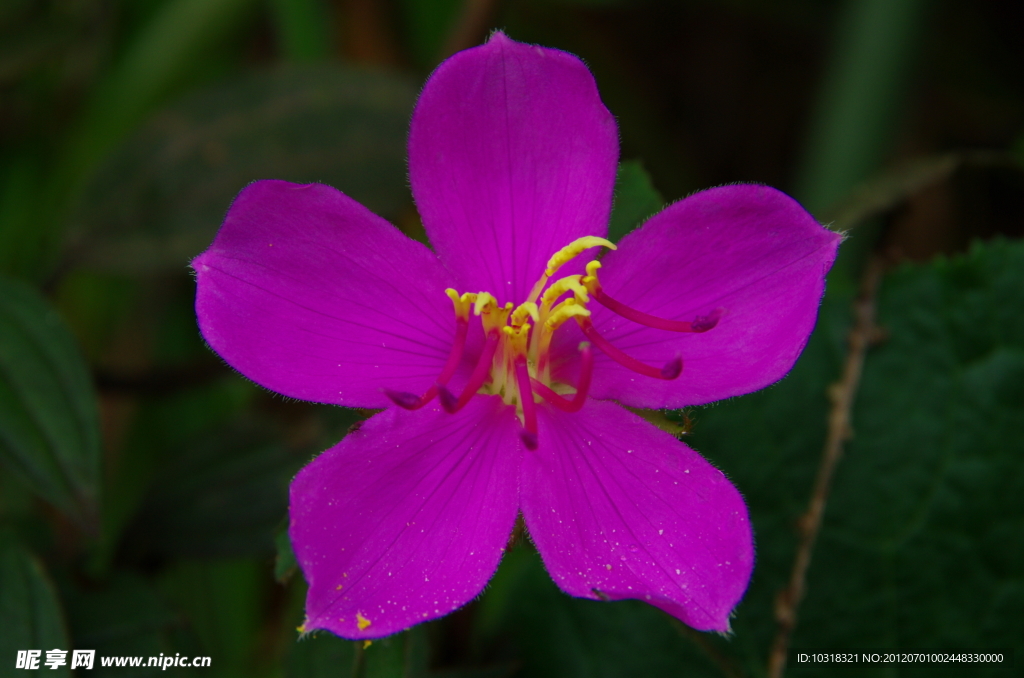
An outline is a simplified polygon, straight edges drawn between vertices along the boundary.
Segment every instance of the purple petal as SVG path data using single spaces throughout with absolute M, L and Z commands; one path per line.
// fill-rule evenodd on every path
M 616 347 L 645 362 L 659 367 L 680 354 L 685 365 L 681 377 L 672 381 L 644 378 L 601 355 L 596 356 L 591 394 L 596 398 L 611 398 L 632 406 L 658 408 L 702 404 L 754 391 L 779 380 L 790 370 L 805 345 L 816 319 L 827 272 L 832 265 L 841 236 L 819 225 L 797 202 L 775 189 L 758 185 L 733 185 L 703 191 L 670 206 L 627 237 L 603 259 L 599 275 L 604 290 L 614 298 L 648 314 L 674 320 L 691 321 L 725 309 L 716 326 L 704 333 L 679 333 L 645 327 L 626 320 L 593 303 L 594 324 Z M 572 354 L 580 336 L 565 331 L 560 350 Z
M 320 184 L 300 185 L 279 181 L 261 181 L 248 186 L 235 200 L 212 246 L 192 262 L 197 276 L 196 310 L 202 334 L 211 347 L 235 369 L 268 389 L 303 400 L 363 407 L 382 407 L 390 404 L 381 389 L 421 392 L 431 385 L 444 367 L 456 330 L 451 302 L 443 291 L 452 281 L 433 253 L 337 190 Z
M 581 60 L 565 52 L 519 43 L 496 31 L 485 45 L 458 53 L 438 67 L 424 87 L 412 119 L 409 144 L 411 185 L 427 233 L 440 258 L 460 279 L 461 291 L 489 291 L 501 302 L 522 303 L 552 254 L 581 236 L 606 234 L 618 154 L 617 129 L 613 118 L 601 101 L 593 78 Z
M 395 407 L 378 414 L 302 470 L 291 485 L 290 534 L 298 560 L 309 584 L 306 630 L 325 629 L 345 638 L 375 638 L 392 634 L 420 622 L 447 614 L 476 597 L 495 571 L 514 523 L 518 505 L 518 479 L 520 460 L 515 413 L 496 397 L 476 397 L 460 412 L 452 416 L 435 407 L 409 412 Z
M 687 446 L 617 405 L 591 400 L 579 413 L 568 414 L 542 406 L 538 450 L 524 455 L 521 506 L 529 532 L 556 584 L 570 595 L 594 599 L 640 599 L 655 605 L 699 630 L 728 630 L 728 616 L 747 588 L 753 565 L 752 535 L 744 502 L 730 480 Z

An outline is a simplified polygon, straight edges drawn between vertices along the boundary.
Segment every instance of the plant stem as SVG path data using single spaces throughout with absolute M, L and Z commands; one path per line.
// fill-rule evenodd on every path
M 830 386 L 828 392 L 832 405 L 829 417 L 826 442 L 807 510 L 799 519 L 800 542 L 797 549 L 788 587 L 779 592 L 775 606 L 777 631 L 768 659 L 768 677 L 781 678 L 784 673 L 791 634 L 797 623 L 797 611 L 805 591 L 805 581 L 813 550 L 822 522 L 835 470 L 843 454 L 844 445 L 852 436 L 851 417 L 863 367 L 866 350 L 876 340 L 878 329 L 875 323 L 877 294 L 884 265 L 879 257 L 873 255 L 869 260 L 862 279 L 860 295 L 854 303 L 855 323 L 848 336 L 849 348 L 841 380 Z

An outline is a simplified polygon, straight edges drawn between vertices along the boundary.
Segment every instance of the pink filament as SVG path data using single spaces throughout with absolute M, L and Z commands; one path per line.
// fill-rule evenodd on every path
M 461 360 L 468 331 L 468 319 L 456 317 L 456 334 L 446 364 L 434 385 L 430 386 L 422 396 L 417 396 L 413 393 L 384 389 L 384 394 L 397 405 L 409 410 L 415 410 L 421 408 L 438 394 L 438 385 L 446 385 L 457 368 Z
M 584 343 L 581 347 L 580 378 L 574 397 L 570 400 L 560 395 L 541 382 L 535 379 L 530 379 L 533 389 L 547 401 L 555 407 L 566 412 L 575 412 L 580 410 L 586 401 L 590 386 L 593 368 L 593 352 L 590 344 Z
M 457 398 L 441 383 L 436 384 L 437 393 L 443 408 L 450 413 L 454 413 L 464 407 L 483 385 L 489 375 L 493 359 L 499 340 L 499 332 L 493 331 L 487 334 L 483 350 L 471 376 L 461 395 Z
M 533 398 L 533 394 L 526 358 L 520 355 L 515 361 L 515 368 L 519 391 L 520 402 L 523 410 L 524 426 L 521 436 L 526 447 L 531 450 L 535 450 L 538 445 L 538 434 L 536 408 Z
M 679 332 L 702 333 L 714 328 L 724 313 L 724 309 L 719 308 L 704 316 L 699 316 L 691 322 L 685 321 L 674 321 L 650 315 L 635 309 L 607 295 L 601 287 L 596 287 L 591 293 L 594 299 L 616 314 L 643 325 L 658 329 Z
M 683 366 L 681 356 L 670 361 L 662 368 L 652 367 L 628 355 L 613 345 L 598 333 L 589 318 L 577 315 L 576 319 L 586 337 L 607 355 L 618 363 L 631 370 L 649 377 L 667 380 L 673 380 L 681 374 Z

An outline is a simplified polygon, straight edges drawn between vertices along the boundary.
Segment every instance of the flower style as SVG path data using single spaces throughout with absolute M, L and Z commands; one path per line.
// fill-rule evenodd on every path
M 571 54 L 515 42 L 498 32 L 485 45 L 456 54 L 431 75 L 414 110 L 409 139 L 409 179 L 433 252 L 330 186 L 260 181 L 240 192 L 211 248 L 195 259 L 198 318 L 203 337 L 232 367 L 267 389 L 304 400 L 354 407 L 385 408 L 305 467 L 291 484 L 291 540 L 309 585 L 305 630 L 325 629 L 347 638 L 378 638 L 457 609 L 478 595 L 496 569 L 519 512 L 555 583 L 569 595 L 602 600 L 641 598 L 699 630 L 727 630 L 730 613 L 746 589 L 753 566 L 752 536 L 744 500 L 724 475 L 686 445 L 622 407 L 679 408 L 748 393 L 783 378 L 798 357 L 812 328 L 840 236 L 823 228 L 793 200 L 768 186 L 736 185 L 707 190 L 675 203 L 615 245 L 605 239 L 618 157 L 617 128 L 585 66 Z

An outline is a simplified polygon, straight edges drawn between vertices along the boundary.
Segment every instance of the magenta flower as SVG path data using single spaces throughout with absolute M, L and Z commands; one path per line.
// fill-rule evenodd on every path
M 198 317 L 203 337 L 231 366 L 265 388 L 299 399 L 351 407 L 386 408 L 302 469 L 291 485 L 291 540 L 309 585 L 305 630 L 324 629 L 348 638 L 376 638 L 446 614 L 475 598 L 495 571 L 519 512 L 550 574 L 563 592 L 588 599 L 642 599 L 700 630 L 724 630 L 753 570 L 752 536 L 744 501 L 724 475 L 684 444 L 622 407 L 677 408 L 744 394 L 773 383 L 789 371 L 809 336 L 839 240 L 786 195 L 762 185 L 736 185 L 711 189 L 674 203 L 615 246 L 605 240 L 618 156 L 617 128 L 584 64 L 565 52 L 518 43 L 496 32 L 486 45 L 456 54 L 434 72 L 423 91 L 410 124 L 409 163 L 412 188 L 433 252 L 330 186 L 260 181 L 240 192 L 211 248 L 196 259 Z M 597 245 L 611 249 L 596 263 Z

